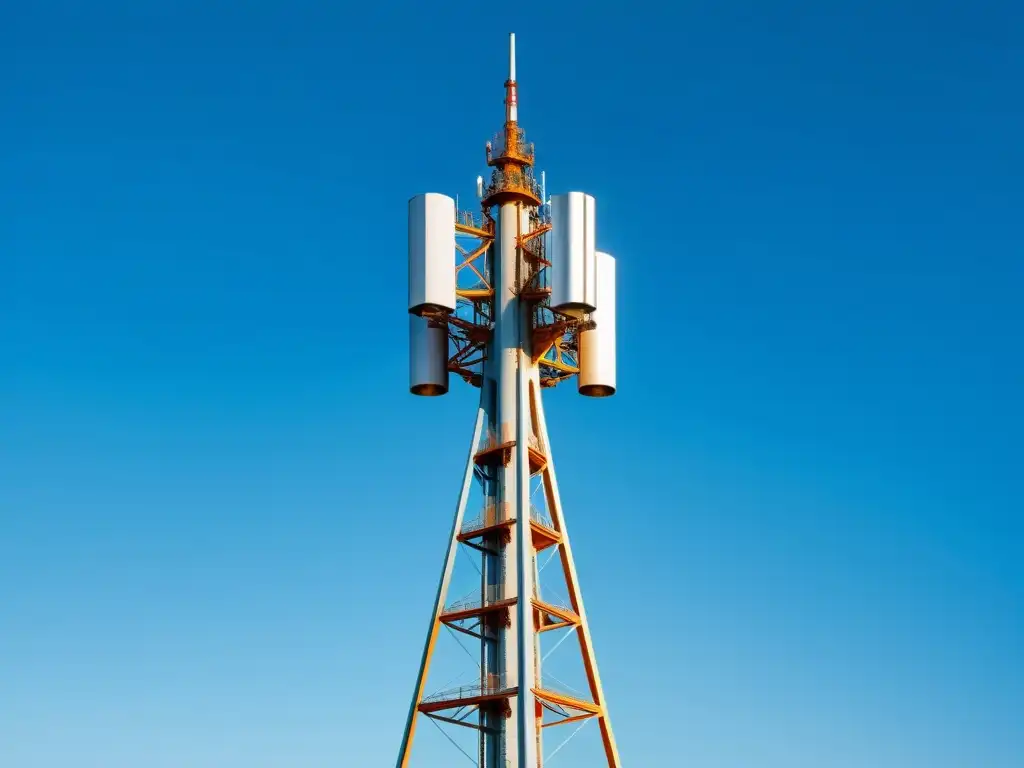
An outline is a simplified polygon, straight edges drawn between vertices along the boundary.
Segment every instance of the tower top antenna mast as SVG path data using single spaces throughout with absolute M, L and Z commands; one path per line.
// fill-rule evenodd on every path
M 514 123 L 517 121 L 517 96 L 516 73 L 515 40 L 515 34 L 510 32 L 509 43 L 509 77 L 505 84 L 506 88 L 506 123 Z
M 510 33 L 509 40 L 509 80 L 515 81 L 516 77 L 515 64 L 516 63 L 515 56 L 515 33 Z

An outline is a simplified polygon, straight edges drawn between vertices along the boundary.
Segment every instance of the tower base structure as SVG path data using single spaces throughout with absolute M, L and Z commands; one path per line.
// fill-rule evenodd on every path
M 484 754 L 478 765 L 490 768 L 540 768 L 544 737 L 561 727 L 591 719 L 597 723 L 608 767 L 617 768 L 621 766 L 596 659 L 559 490 L 542 401 L 539 371 L 535 365 L 525 372 L 524 405 L 525 446 L 520 439 L 503 440 L 486 405 L 487 389 L 483 389 L 434 607 L 416 680 L 415 691 L 397 764 L 398 768 L 414 768 L 412 749 L 419 717 L 429 717 L 441 723 L 475 728 L 484 733 L 494 721 L 512 722 L 517 711 L 527 716 L 517 735 L 533 741 L 532 763 L 510 758 L 508 748 L 497 750 L 497 762 Z M 504 674 L 483 670 L 479 679 L 468 684 L 428 693 L 426 684 L 438 640 L 446 626 L 485 645 L 498 643 L 493 627 L 511 628 L 513 620 L 525 616 L 533 640 L 548 632 L 575 633 L 587 678 L 588 692 L 569 691 L 544 680 L 539 663 L 526 679 L 509 669 Z M 487 556 L 487 547 L 526 540 L 525 566 L 536 573 L 539 555 L 546 554 L 560 565 L 568 593 L 566 602 L 549 602 L 533 584 L 526 593 L 483 585 L 477 598 L 452 602 L 449 596 L 452 575 L 460 544 Z M 515 505 L 488 503 L 475 515 L 468 505 L 472 483 L 486 484 L 496 469 L 517 474 L 521 465 L 543 497 L 544 511 L 532 504 Z

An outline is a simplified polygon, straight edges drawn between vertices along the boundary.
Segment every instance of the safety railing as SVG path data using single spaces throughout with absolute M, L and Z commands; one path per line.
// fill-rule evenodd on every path
M 526 268 L 520 278 L 518 290 L 520 294 L 539 299 L 543 299 L 543 294 L 551 288 L 549 271 L 544 262 L 540 261 L 527 259 Z
M 546 250 L 545 245 L 545 240 L 543 235 L 539 235 L 528 240 L 522 244 L 523 251 L 528 258 L 535 261 L 545 261 Z
M 564 695 L 581 701 L 588 702 L 592 702 L 592 694 L 577 689 L 549 675 L 543 678 L 541 682 L 541 689 Z
M 498 448 L 504 445 L 504 442 L 495 430 L 488 428 L 484 439 L 478 447 L 477 452 L 479 453 Z
M 505 599 L 503 585 L 488 585 L 480 590 L 476 590 L 472 593 L 452 603 L 445 608 L 445 613 L 451 613 L 485 607 L 494 603 L 498 603 Z
M 553 596 L 549 594 L 545 594 L 542 590 L 538 590 L 535 598 L 540 602 L 568 613 L 575 613 L 568 598 L 560 596 Z
M 466 210 L 456 210 L 456 223 L 465 226 L 472 227 L 476 229 L 484 229 L 484 223 L 482 215 Z
M 482 696 L 498 695 L 509 691 L 515 686 L 508 686 L 503 676 L 493 675 L 487 675 L 485 679 L 475 683 L 461 686 L 436 693 L 424 698 L 421 702 L 425 704 L 447 701 L 470 699 Z
M 508 191 L 515 192 L 524 192 L 539 200 L 541 195 L 540 185 L 536 182 L 531 173 L 526 173 L 514 168 L 507 171 L 495 170 L 492 174 L 490 183 L 484 191 L 484 197 L 486 198 L 499 193 Z
M 505 522 L 508 518 L 509 503 L 504 503 L 498 504 L 493 502 L 486 505 L 482 513 L 478 516 L 464 523 L 461 532 L 466 534 Z
M 478 446 L 477 453 L 483 453 L 487 451 L 497 449 L 506 445 L 505 441 L 501 439 L 497 432 L 489 428 L 488 429 L 483 441 Z M 543 454 L 543 449 L 542 444 L 538 436 L 534 434 L 530 434 L 527 441 L 528 447 L 537 451 Z M 513 439 L 508 442 L 514 441 L 514 434 Z
M 461 529 L 461 534 L 467 534 L 494 526 L 511 519 L 509 515 L 510 506 L 507 502 L 499 504 L 488 504 L 480 515 L 465 522 Z M 530 512 L 530 519 L 549 528 L 555 528 L 552 519 L 547 511 L 531 505 Z
M 507 158 L 533 164 L 535 156 L 535 147 L 533 143 L 526 141 L 525 132 L 520 129 L 517 129 L 507 135 L 505 131 L 497 132 L 487 146 L 487 162 L 498 159 Z
M 501 438 L 498 433 L 489 428 L 486 433 L 483 440 L 477 447 L 476 451 L 477 455 L 502 448 L 511 447 L 507 444 L 515 442 L 514 433 L 510 433 L 507 440 Z M 527 443 L 528 447 L 544 455 L 543 446 L 538 436 L 531 433 L 528 437 Z
M 542 510 L 531 504 L 530 514 L 531 520 L 549 528 L 554 528 L 554 525 L 548 513 L 544 510 Z

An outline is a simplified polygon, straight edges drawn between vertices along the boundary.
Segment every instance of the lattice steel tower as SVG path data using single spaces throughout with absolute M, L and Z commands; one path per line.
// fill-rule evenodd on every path
M 492 168 L 489 184 L 477 178 L 480 215 L 458 211 L 453 198 L 431 192 L 409 200 L 410 391 L 419 395 L 445 395 L 451 372 L 482 391 L 455 517 L 398 760 L 398 768 L 414 768 L 413 741 L 419 716 L 479 730 L 477 763 L 484 768 L 539 768 L 542 764 L 542 734 L 559 725 L 596 718 L 608 767 L 620 768 L 558 490 L 541 396 L 542 390 L 576 376 L 580 394 L 599 397 L 615 393 L 615 259 L 595 250 L 595 201 L 587 193 L 571 192 L 549 198 L 534 172 L 534 152 L 517 120 L 515 37 L 511 35 L 504 128 L 486 147 L 487 165 Z M 441 628 L 453 630 L 479 649 L 479 674 L 471 685 L 427 695 L 427 680 Z M 547 684 L 541 673 L 540 634 L 554 631 L 576 633 L 589 692 L 572 694 Z M 563 605 L 547 599 L 538 586 L 538 553 L 560 560 L 568 596 Z M 474 557 L 480 584 L 469 598 L 451 603 L 448 593 L 458 552 Z M 467 508 L 473 487 L 481 491 L 481 508 Z

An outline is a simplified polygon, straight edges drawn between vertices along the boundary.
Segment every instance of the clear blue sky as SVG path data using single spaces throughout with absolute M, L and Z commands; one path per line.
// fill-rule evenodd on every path
M 0 763 L 6 768 L 306 768 L 391 765 L 396 753 L 472 422 L 476 392 L 460 385 L 446 399 L 420 400 L 407 395 L 405 203 L 422 190 L 471 196 L 487 138 L 501 126 L 506 32 L 518 32 L 521 116 L 553 190 L 586 189 L 599 199 L 599 245 L 619 257 L 620 394 L 587 402 L 566 387 L 548 397 L 549 422 L 587 606 L 625 765 L 715 768 L 1019 768 L 1024 760 L 1024 502 L 1021 486 L 1024 115 L 1024 15 L 1018 2 L 745 2 L 516 5 L 512 24 L 497 4 L 99 2 L 6 3 L 0 18 Z M 469 763 L 424 730 L 424 766 Z M 583 768 L 571 745 L 551 765 Z

